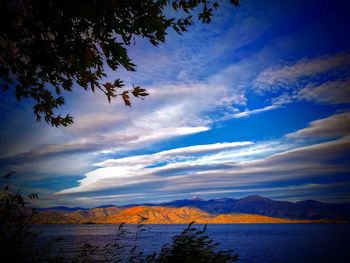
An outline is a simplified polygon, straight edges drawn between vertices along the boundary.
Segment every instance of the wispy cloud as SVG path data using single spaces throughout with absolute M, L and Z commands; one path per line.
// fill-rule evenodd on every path
M 96 164 L 101 167 L 86 174 L 79 186 L 63 190 L 57 193 L 60 197 L 73 195 L 77 197 L 105 196 L 107 192 L 112 193 L 116 191 L 123 194 L 133 193 L 137 191 L 143 191 L 145 197 L 179 194 L 188 195 L 199 193 L 209 195 L 215 192 L 233 192 L 237 189 L 242 192 L 248 192 L 254 187 L 264 189 L 263 185 L 273 182 L 291 185 L 296 181 L 311 182 L 331 174 L 344 174 L 350 169 L 346 157 L 349 153 L 350 145 L 349 136 L 337 140 L 305 146 L 297 146 L 289 142 L 277 141 L 252 143 L 248 142 L 239 142 L 205 145 L 200 145 L 169 150 L 152 154 L 132 156 L 118 159 L 112 159 Z M 338 163 L 332 163 L 336 159 Z
M 76 197 L 68 202 L 73 206 L 80 205 L 85 205 L 89 207 L 107 203 L 116 203 L 117 199 L 120 203 L 120 204 L 133 202 L 146 203 L 144 202 L 160 203 L 177 199 L 190 198 L 194 196 L 198 196 L 210 198 L 216 198 L 222 196 L 229 196 L 244 197 L 253 194 L 257 194 L 281 200 L 296 201 L 315 198 L 318 200 L 322 200 L 329 202 L 330 200 L 321 195 L 323 193 L 327 194 L 335 190 L 341 191 L 349 187 L 349 183 L 308 183 L 310 184 L 291 185 L 279 187 L 261 186 L 263 187 L 248 187 L 228 189 L 204 190 L 183 192 L 179 193 L 165 193 L 154 191 L 153 193 L 149 192 L 144 192 L 120 194 L 103 194 L 94 196 L 82 197 Z M 343 198 L 345 202 L 349 200 L 340 191 L 339 198 Z M 56 199 L 65 196 L 55 195 Z
M 268 111 L 280 108 L 282 106 L 278 105 L 270 105 L 262 108 L 251 110 L 246 109 L 246 110 L 236 113 L 229 115 L 227 115 L 223 118 L 227 119 L 234 118 L 241 118 L 248 117 L 251 115 L 257 114 L 259 113 Z
M 330 104 L 339 104 L 350 103 L 350 80 L 348 79 L 346 80 L 342 80 L 330 81 L 314 87 L 309 86 L 302 89 L 298 92 L 297 97 L 299 99 L 317 102 L 317 103 Z
M 328 55 L 311 59 L 306 58 L 297 61 L 297 62 L 284 65 L 277 65 L 269 68 L 261 72 L 257 77 L 255 81 L 255 85 L 259 91 L 263 91 L 272 90 L 280 88 L 288 89 L 293 88 L 292 84 L 298 81 L 302 80 L 303 77 L 309 78 L 315 76 L 319 74 L 326 73 L 332 71 L 341 69 L 350 66 L 350 53 L 339 53 L 335 55 Z
M 334 138 L 346 136 L 350 135 L 350 112 L 343 112 L 345 113 L 336 114 L 320 120 L 316 120 L 310 123 L 308 127 L 286 135 L 287 137 L 292 138 Z
M 189 155 L 200 154 L 202 155 L 207 153 L 221 151 L 230 149 L 235 148 L 239 148 L 253 144 L 253 142 L 247 142 L 233 142 L 219 143 L 203 145 L 197 145 L 173 149 L 160 152 L 156 153 L 152 155 L 127 157 L 118 159 L 110 159 L 96 164 L 96 166 L 101 166 L 106 167 L 111 166 L 118 165 L 145 164 L 149 164 L 162 161 L 169 160 L 171 157 L 176 159 L 179 155 L 183 157 Z

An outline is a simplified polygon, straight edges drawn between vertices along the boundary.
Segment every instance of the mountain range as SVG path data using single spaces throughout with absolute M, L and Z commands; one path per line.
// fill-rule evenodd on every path
M 239 199 L 234 199 L 228 198 L 205 200 L 197 198 L 180 200 L 158 204 L 135 204 L 123 206 L 105 205 L 89 209 L 78 207 L 71 208 L 62 206 L 36 209 L 40 212 L 35 217 L 36 222 L 41 223 L 137 223 L 141 221 L 151 224 L 177 224 L 188 223 L 194 221 L 198 223 L 285 223 L 328 221 L 350 221 L 350 203 L 336 204 L 324 203 L 312 200 L 308 200 L 297 202 L 276 201 L 260 196 L 254 195 Z

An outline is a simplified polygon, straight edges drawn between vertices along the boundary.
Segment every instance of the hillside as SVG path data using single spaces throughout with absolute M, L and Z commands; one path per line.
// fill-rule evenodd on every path
M 201 200 L 196 199 L 180 200 L 159 204 L 163 206 L 178 207 L 188 206 L 201 209 L 211 214 L 228 214 L 235 213 L 254 214 L 280 218 L 297 219 L 327 219 L 350 220 L 350 203 L 338 204 L 334 204 L 324 203 L 312 200 L 307 200 L 298 202 L 276 201 L 263 197 L 254 195 L 243 198 L 239 199 L 221 198 L 223 199 Z
M 210 214 L 202 210 L 196 208 L 186 207 L 176 208 L 172 207 L 152 206 L 136 206 L 134 207 L 122 209 L 114 207 L 102 208 L 96 208 L 89 210 L 80 210 L 72 212 L 64 212 L 62 213 L 54 211 L 52 212 L 46 211 L 38 213 L 34 218 L 34 223 L 41 224 L 84 224 L 88 223 L 105 224 L 119 224 L 121 223 L 136 224 L 141 222 L 145 224 L 187 224 L 194 221 L 200 224 L 218 224 L 241 223 L 302 223 L 317 222 L 319 221 L 307 220 L 296 220 L 279 218 L 250 214 L 224 214 L 216 215 Z
M 39 211 L 39 213 L 35 215 L 33 220 L 35 223 L 50 224 L 71 224 L 91 222 L 97 222 L 100 220 L 111 215 L 117 214 L 121 209 L 117 207 L 110 207 L 106 208 L 97 208 L 80 210 L 76 210 L 71 212 L 66 209 L 62 209 L 60 212 L 55 210 L 51 211 L 49 210 Z
M 224 198 L 218 199 L 205 200 L 197 198 L 191 199 L 178 200 L 166 203 L 157 204 L 138 204 L 122 206 L 118 207 L 113 205 L 103 205 L 92 209 L 76 207 L 72 208 L 62 206 L 49 208 L 38 209 L 39 214 L 34 217 L 36 221 L 42 223 L 123 223 L 138 223 L 141 217 L 148 218 L 147 223 L 152 224 L 179 224 L 188 223 L 194 221 L 198 223 L 238 223 L 242 222 L 257 223 L 274 222 L 279 223 L 288 222 L 306 222 L 318 220 L 325 221 L 350 221 L 350 204 L 332 204 L 324 203 L 312 200 L 308 200 L 297 202 L 275 201 L 261 196 L 254 195 L 239 199 Z

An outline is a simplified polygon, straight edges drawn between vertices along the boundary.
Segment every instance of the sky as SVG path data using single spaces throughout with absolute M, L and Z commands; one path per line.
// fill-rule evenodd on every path
M 45 207 L 58 205 L 92 207 L 106 204 L 155 203 L 195 197 L 207 199 L 228 197 L 239 198 L 255 194 L 278 200 L 296 201 L 310 199 L 328 202 L 350 202 L 350 34 L 349 1 L 256 1 L 242 0 L 240 7 L 234 8 L 225 2 L 215 14 L 211 24 L 203 25 L 198 22 L 182 35 L 169 31 L 166 42 L 155 47 L 140 38 L 129 49 L 129 55 L 137 66 L 136 72 L 116 71 L 107 70 L 108 79 L 122 78 L 128 86 L 139 85 L 151 94 L 143 100 L 133 98 L 131 107 L 125 107 L 119 98 L 109 104 L 104 94 L 87 92 L 76 86 L 73 93 L 65 93 L 66 103 L 58 113 L 73 115 L 75 123 L 68 127 L 53 128 L 44 122 L 37 123 L 31 109 L 33 102 L 29 100 L 18 103 L 11 92 L 0 92 L 0 172 L 17 171 L 10 182 L 24 193 L 35 192 L 40 196 L 35 205 Z

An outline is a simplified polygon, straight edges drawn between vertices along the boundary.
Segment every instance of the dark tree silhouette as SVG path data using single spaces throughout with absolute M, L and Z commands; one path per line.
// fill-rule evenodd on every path
M 72 91 L 74 87 L 79 86 L 86 90 L 101 90 L 107 97 L 108 101 L 118 96 L 122 98 L 126 106 L 131 106 L 129 95 L 141 98 L 148 95 L 145 89 L 135 86 L 131 89 L 126 89 L 122 80 L 118 79 L 112 82 L 106 82 L 105 67 L 113 69 L 123 68 L 129 71 L 135 71 L 135 66 L 128 56 L 126 47 L 133 43 L 136 38 L 145 38 L 156 46 L 161 42 L 165 41 L 167 30 L 171 28 L 180 34 L 193 24 L 195 18 L 204 23 L 210 23 L 214 11 L 220 6 L 217 1 L 197 0 L 64 0 L 56 1 L 52 0 L 0 0 L 0 85 L 2 90 L 13 90 L 18 101 L 24 98 L 30 98 L 34 100 L 33 110 L 38 121 L 42 118 L 53 126 L 66 126 L 73 123 L 71 115 L 59 116 L 53 111 L 64 104 L 63 91 Z M 166 13 L 170 9 L 177 13 L 174 17 L 168 17 Z M 234 6 L 238 6 L 239 0 L 230 0 Z

